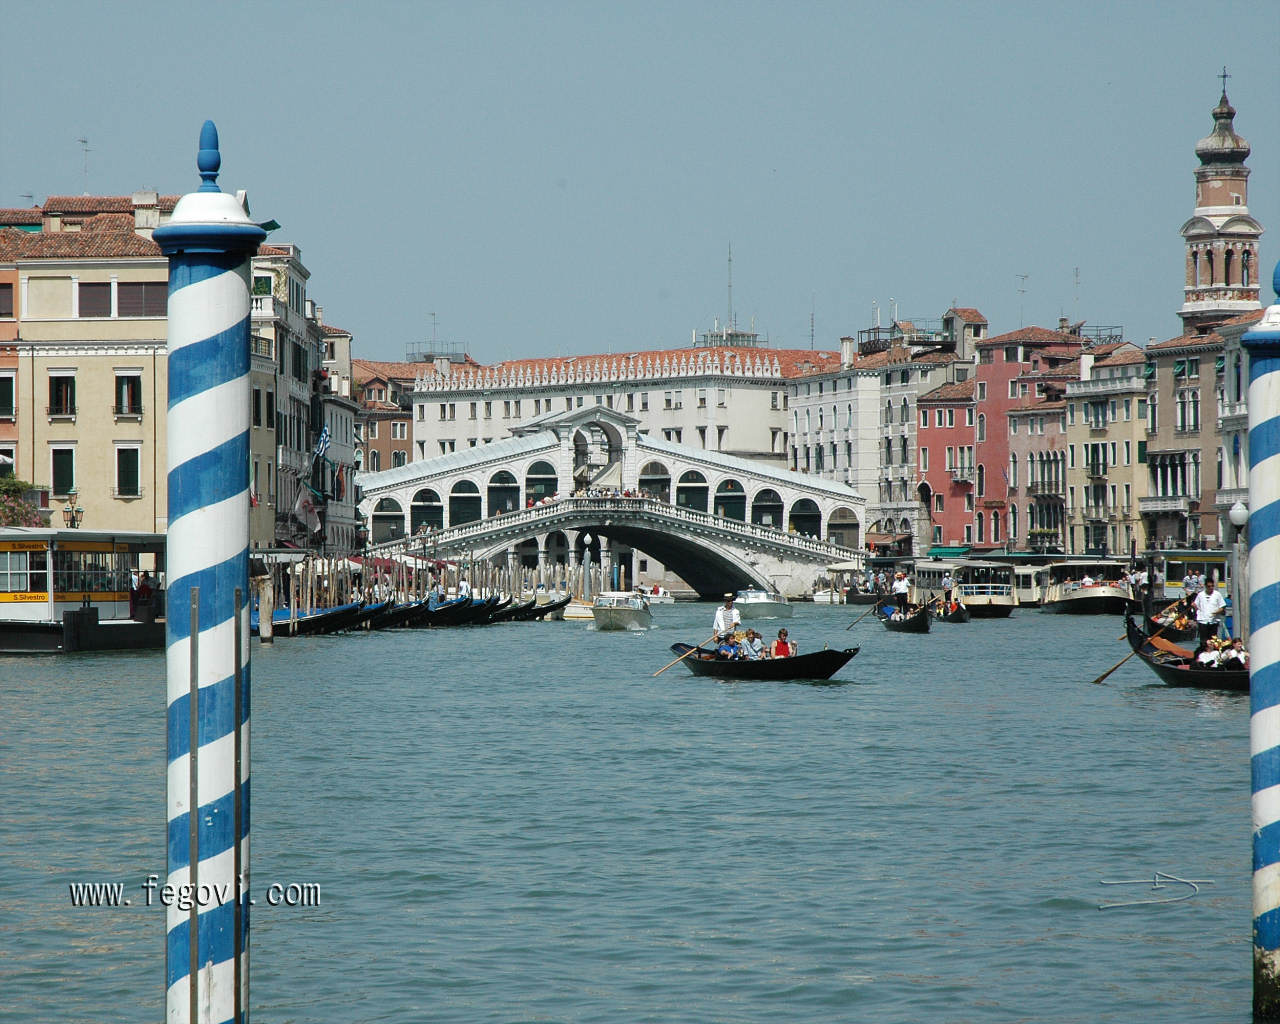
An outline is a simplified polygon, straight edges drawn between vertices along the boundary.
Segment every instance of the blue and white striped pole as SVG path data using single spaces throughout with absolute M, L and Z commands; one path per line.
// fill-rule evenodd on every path
M 1251 724 L 1250 743 L 1252 777 L 1254 1002 L 1255 1019 L 1280 1019 L 1280 306 L 1269 307 L 1259 325 L 1241 337 L 1250 357 L 1250 380 L 1247 400 L 1249 420 L 1249 580 Z M 1280 301 L 1280 264 L 1276 266 L 1272 284 Z
M 265 236 L 235 197 L 223 193 L 215 183 L 220 164 L 216 127 L 208 120 L 201 129 L 198 167 L 203 181 L 199 190 L 180 199 L 169 222 L 152 235 L 169 259 L 168 341 L 167 742 L 168 764 L 168 884 L 178 896 L 167 909 L 166 1020 L 170 1024 L 240 1024 L 248 1018 L 248 891 L 240 882 L 248 876 L 249 737 L 248 552 L 249 528 L 249 259 Z

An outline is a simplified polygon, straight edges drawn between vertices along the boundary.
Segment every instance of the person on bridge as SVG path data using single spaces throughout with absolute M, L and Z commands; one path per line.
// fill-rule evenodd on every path
M 734 607 L 734 593 L 725 593 L 724 598 L 724 605 L 717 608 L 714 619 L 713 630 L 718 640 L 734 633 L 739 627 L 741 623 L 741 615 L 738 609 Z

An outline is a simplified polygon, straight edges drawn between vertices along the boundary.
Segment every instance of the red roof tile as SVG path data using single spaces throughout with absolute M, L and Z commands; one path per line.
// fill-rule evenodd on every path
M 352 377 L 357 386 L 361 386 L 370 379 L 385 379 L 391 381 L 406 381 L 411 382 L 419 376 L 437 374 L 434 365 L 430 363 L 414 362 L 379 361 L 358 358 L 352 360 Z
M 1146 359 L 1145 352 L 1136 346 L 1127 345 L 1119 351 L 1115 351 L 1101 359 L 1095 361 L 1094 366 L 1118 366 L 1144 363 Z
M 977 340 L 975 344 L 980 347 L 1017 343 L 1038 345 L 1051 344 L 1082 346 L 1083 342 L 1079 336 L 1059 331 L 1046 329 L 1036 326 L 1030 326 L 1000 335 Z
M 78 196 L 49 196 L 42 207 L 45 214 L 63 214 L 67 213 L 91 215 L 101 213 L 132 213 L 135 208 L 132 196 L 101 196 L 82 195 Z M 176 195 L 159 195 L 157 206 L 162 212 L 172 212 L 180 196 Z
M 917 404 L 926 403 L 932 404 L 934 403 L 972 400 L 975 389 L 975 381 L 972 377 L 964 381 L 952 382 L 940 386 L 925 394 L 918 397 Z
M 99 214 L 87 219 L 79 232 L 28 232 L 11 229 L 0 230 L 0 259 L 9 262 L 28 259 L 51 259 L 144 256 L 161 256 L 160 250 L 156 243 L 135 233 L 132 215 L 127 214 Z
M 1146 346 L 1148 352 L 1157 350 L 1198 347 L 1207 348 L 1222 347 L 1224 340 L 1221 335 L 1212 332 L 1206 335 L 1184 335 Z
M 959 318 L 968 323 L 973 323 L 988 324 L 987 319 L 977 309 L 968 307 L 953 307 L 947 311 L 946 315 L 954 315 Z
M 822 350 L 762 349 L 719 346 L 661 350 L 643 350 L 626 353 L 520 359 L 484 365 L 484 369 L 500 373 L 535 372 L 577 366 L 600 366 L 602 370 L 633 360 L 652 363 L 666 361 L 676 365 L 682 360 L 688 363 L 701 357 L 710 360 L 718 358 L 723 366 L 739 360 L 753 365 L 757 357 L 771 367 L 776 358 L 783 378 L 794 378 L 817 373 L 828 373 L 841 367 L 839 352 Z
M 30 208 L 0 208 L 0 224 L 8 225 L 27 224 L 41 224 L 43 215 L 39 207 Z

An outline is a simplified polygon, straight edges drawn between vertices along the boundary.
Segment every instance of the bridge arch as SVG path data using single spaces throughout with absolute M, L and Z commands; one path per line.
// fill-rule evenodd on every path
M 687 470 L 680 476 L 676 491 L 676 505 L 680 507 L 689 508 L 706 513 L 708 505 L 708 486 L 706 478 L 702 473 L 696 470 Z
M 487 505 L 488 515 L 492 516 L 515 510 L 521 507 L 520 496 L 520 485 L 514 474 L 507 470 L 499 470 L 490 477 L 487 489 Z
M 638 476 L 638 486 L 642 492 L 646 492 L 658 499 L 667 502 L 671 501 L 671 473 L 669 469 L 662 461 L 652 460 L 643 465 Z
M 404 535 L 404 513 L 398 501 L 389 497 L 384 497 L 377 502 L 372 513 L 372 539 L 375 543 L 396 539 Z
M 783 501 L 779 493 L 771 488 L 764 488 L 757 492 L 752 502 L 751 511 L 751 522 L 756 525 L 761 525 L 779 529 L 783 527 L 784 506 Z
M 444 524 L 444 506 L 437 491 L 430 488 L 424 488 L 417 491 L 413 496 L 410 507 L 410 531 L 415 534 L 424 528 L 431 529 L 441 529 Z
M 452 527 L 482 519 L 481 497 L 478 486 L 472 481 L 464 478 L 456 481 L 450 493 L 449 502 L 449 526 Z
M 525 490 L 526 502 L 538 502 L 545 498 L 549 498 L 559 492 L 559 480 L 554 466 L 546 460 L 536 460 L 525 471 Z
M 732 519 L 742 522 L 746 520 L 746 492 L 741 482 L 735 478 L 729 477 L 720 481 L 716 488 L 714 513 L 718 516 Z
M 821 537 L 822 516 L 816 502 L 808 498 L 802 498 L 792 503 L 790 511 L 788 526 L 789 531 L 816 537 Z
M 847 506 L 838 506 L 831 514 L 828 519 L 827 535 L 826 539 L 831 542 L 852 548 L 860 548 L 861 531 L 856 512 Z

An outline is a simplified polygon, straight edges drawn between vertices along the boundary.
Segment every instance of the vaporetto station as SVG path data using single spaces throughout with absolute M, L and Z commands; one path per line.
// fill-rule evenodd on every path
M 600 406 L 544 415 L 514 428 L 510 438 L 358 477 L 363 496 L 359 509 L 369 526 L 374 549 L 415 548 L 438 558 L 471 558 L 547 572 L 555 568 L 576 568 L 587 558 L 623 587 L 636 581 L 639 556 L 669 567 L 702 597 L 717 598 L 725 590 L 754 586 L 777 589 L 791 597 L 806 593 L 830 563 L 861 563 L 866 501 L 847 485 L 716 452 L 695 449 L 640 433 L 637 418 Z

